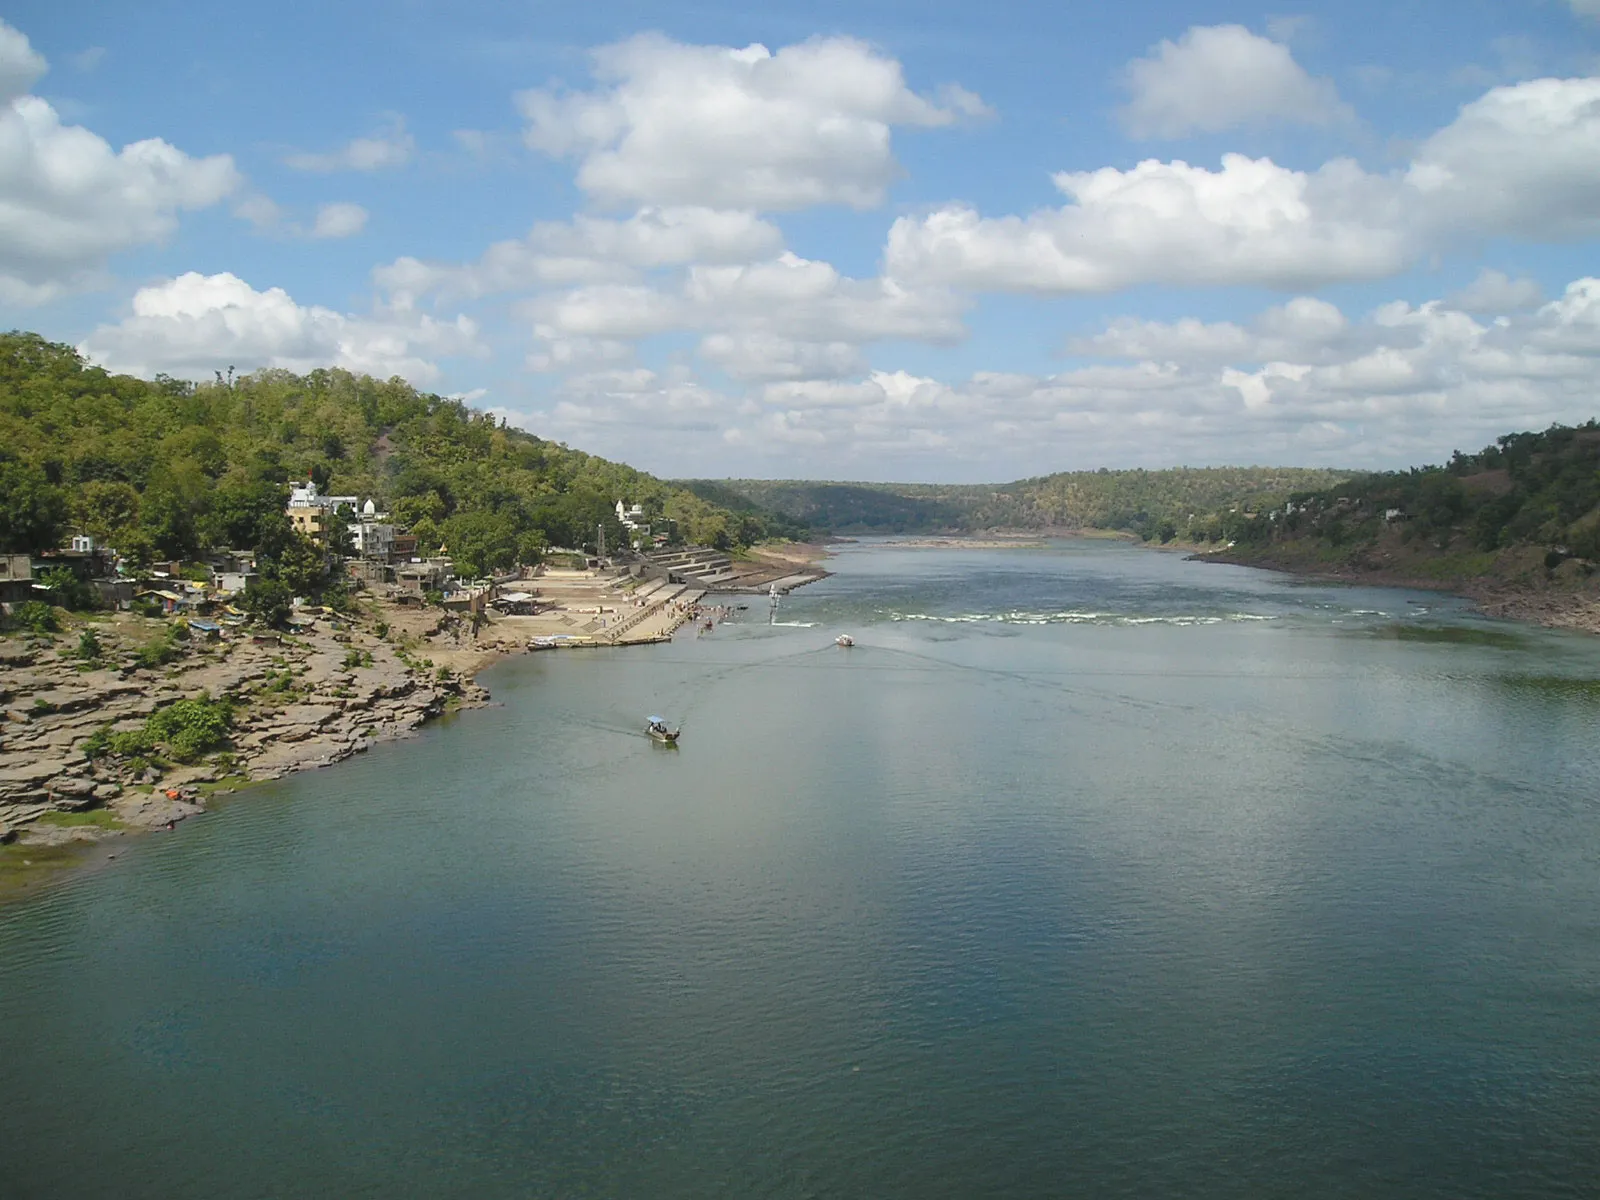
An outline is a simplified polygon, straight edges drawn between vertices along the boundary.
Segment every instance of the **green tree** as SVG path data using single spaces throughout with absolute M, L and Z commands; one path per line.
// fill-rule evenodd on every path
M 99 594 L 93 587 L 85 582 L 70 568 L 63 566 L 53 566 L 40 571 L 39 582 L 50 589 L 58 606 L 74 611 L 92 610 L 99 607 Z
M 44 470 L 38 466 L 14 460 L 0 459 L 0 551 L 36 553 L 59 545 L 67 512 L 67 503 L 61 489 L 50 482 Z
M 265 578 L 252 581 L 241 594 L 237 605 L 257 622 L 268 627 L 280 627 L 289 616 L 294 592 L 283 582 L 274 578 Z

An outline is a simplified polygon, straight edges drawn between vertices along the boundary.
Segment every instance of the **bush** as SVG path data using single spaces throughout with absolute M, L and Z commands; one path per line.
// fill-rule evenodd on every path
M 180 762 L 193 762 L 208 751 L 226 745 L 233 720 L 233 706 L 226 700 L 215 701 L 205 692 L 195 699 L 181 700 L 155 713 L 146 721 L 145 730 L 148 737 L 165 745 L 170 756 Z
M 43 636 L 60 631 L 59 621 L 53 608 L 44 602 L 30 600 L 15 606 L 12 613 L 12 619 L 15 624 L 37 635 Z
M 78 659 L 91 662 L 99 659 L 103 652 L 103 646 L 95 630 L 91 628 L 85 628 L 80 636 L 76 652 Z
M 105 756 L 110 751 L 111 729 L 110 722 L 100 725 L 79 747 L 87 758 L 93 759 Z
M 178 627 L 174 626 L 135 652 L 133 662 L 134 667 L 154 670 L 180 657 L 184 651 L 178 643 L 180 636 Z
M 78 577 L 69 567 L 54 566 L 45 569 L 40 573 L 39 582 L 49 588 L 60 606 L 75 611 L 91 610 L 99 607 L 99 595 L 96 589 Z
M 240 608 L 261 624 L 270 627 L 280 627 L 290 614 L 293 593 L 285 583 L 274 579 L 265 579 L 254 582 L 246 588 L 238 602 Z

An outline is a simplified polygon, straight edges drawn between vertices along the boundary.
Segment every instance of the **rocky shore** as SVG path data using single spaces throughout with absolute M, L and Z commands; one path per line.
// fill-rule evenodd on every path
M 204 811 L 208 798 L 244 785 L 338 762 L 383 741 L 406 736 L 449 709 L 485 703 L 488 693 L 470 681 L 473 671 L 514 644 L 470 636 L 461 618 L 431 610 L 397 610 L 369 601 L 360 617 L 323 616 L 304 633 L 252 636 L 243 632 L 225 641 L 171 641 L 171 662 L 139 666 L 139 649 L 168 634 L 167 622 L 124 614 L 103 615 L 53 637 L 15 635 L 0 642 L 0 840 L 0 876 L 10 859 L 30 866 L 29 849 L 99 841 L 136 831 L 163 828 Z M 95 740 L 140 730 L 154 713 L 175 702 L 202 697 L 227 702 L 233 718 L 224 746 L 183 764 L 158 751 L 149 755 L 109 753 Z M 94 630 L 101 652 L 91 662 L 81 658 L 77 641 L 86 627 Z
M 1448 560 L 1431 560 L 1420 556 L 1414 561 L 1330 562 L 1286 553 L 1218 551 L 1193 554 L 1195 560 L 1258 567 L 1334 582 L 1448 592 L 1469 599 L 1487 616 L 1536 624 L 1548 628 L 1600 634 L 1600 589 L 1571 562 L 1551 571 L 1543 567 L 1541 554 L 1533 552 L 1504 552 L 1486 573 L 1448 573 Z

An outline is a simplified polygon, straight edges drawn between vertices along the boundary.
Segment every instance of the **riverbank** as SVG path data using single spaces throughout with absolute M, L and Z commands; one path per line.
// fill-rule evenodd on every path
M 474 681 L 478 672 L 508 654 L 525 652 L 541 637 L 572 645 L 621 646 L 662 641 L 697 613 L 698 590 L 651 588 L 619 571 L 547 571 L 527 584 L 538 596 L 534 615 L 465 614 L 364 595 L 354 613 L 317 612 L 294 633 L 230 631 L 226 637 L 207 641 L 176 622 L 126 613 L 58 614 L 62 629 L 53 635 L 16 635 L 0 640 L 0 893 L 30 888 L 65 869 L 113 859 L 118 838 L 174 827 L 206 811 L 211 800 L 249 785 L 340 762 L 386 741 L 404 738 L 443 714 L 486 704 L 490 694 Z M 151 732 L 150 718 L 180 701 L 219 701 L 212 713 L 227 712 L 225 735 L 198 753 L 177 754 Z M 92 659 L 82 657 L 88 631 L 97 648 Z
M 1486 616 L 1529 623 L 1547 628 L 1600 634 L 1600 591 L 1573 561 L 1551 570 L 1544 567 L 1543 553 L 1527 546 L 1499 552 L 1397 556 L 1371 561 L 1331 559 L 1313 551 L 1284 549 L 1248 550 L 1237 548 L 1194 552 L 1193 560 L 1256 567 L 1329 582 L 1447 592 L 1471 600 Z

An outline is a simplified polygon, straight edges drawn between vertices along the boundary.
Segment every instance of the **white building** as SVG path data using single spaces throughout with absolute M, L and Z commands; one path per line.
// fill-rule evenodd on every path
M 353 548 L 358 557 L 387 561 L 392 555 L 397 528 L 391 524 L 363 520 L 347 524 Z
M 616 503 L 615 508 L 617 519 L 630 533 L 646 525 L 643 508 L 639 503 L 627 507 L 620 498 Z

